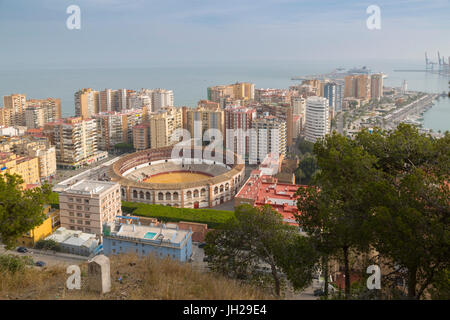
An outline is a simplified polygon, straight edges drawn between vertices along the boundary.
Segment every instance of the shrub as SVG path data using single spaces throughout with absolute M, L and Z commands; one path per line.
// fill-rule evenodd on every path
M 0 272 L 3 272 L 8 271 L 12 273 L 21 272 L 24 270 L 27 265 L 33 265 L 33 260 L 31 257 L 27 256 L 18 256 L 10 254 L 6 254 L 8 255 L 0 255 Z
M 40 240 L 36 242 L 34 247 L 37 249 L 50 250 L 59 251 L 57 252 L 61 251 L 61 247 L 60 247 L 59 243 L 51 239 L 49 240 L 40 239 L 42 240 Z

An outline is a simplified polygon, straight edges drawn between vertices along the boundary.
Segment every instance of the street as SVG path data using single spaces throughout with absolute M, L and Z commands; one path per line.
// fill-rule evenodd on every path
M 39 252 L 38 250 L 32 249 L 27 249 L 30 250 L 26 253 L 20 253 L 15 250 L 5 250 L 4 245 L 0 245 L 0 254 L 11 254 L 19 256 L 28 256 L 32 257 L 34 262 L 41 261 L 45 262 L 47 266 L 63 265 L 67 266 L 75 264 L 78 265 L 88 260 L 88 258 L 79 256 L 66 254 L 62 255 L 57 253 L 56 254 Z

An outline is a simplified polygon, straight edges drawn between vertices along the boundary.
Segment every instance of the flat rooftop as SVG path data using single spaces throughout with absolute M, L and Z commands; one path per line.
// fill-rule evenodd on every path
M 64 192 L 91 195 L 99 195 L 117 186 L 119 184 L 116 182 L 99 181 L 93 180 L 82 180 L 64 189 Z
M 173 227 L 168 227 L 164 228 L 152 226 L 146 226 L 134 224 L 121 224 L 118 231 L 114 232 L 114 231 L 111 232 L 111 236 L 118 235 L 116 236 L 128 237 L 143 240 L 151 240 L 160 242 L 162 238 L 163 243 L 169 243 L 178 245 L 182 243 L 192 231 L 186 230 L 177 229 Z M 154 234 L 154 236 L 146 237 L 147 233 L 148 235 Z

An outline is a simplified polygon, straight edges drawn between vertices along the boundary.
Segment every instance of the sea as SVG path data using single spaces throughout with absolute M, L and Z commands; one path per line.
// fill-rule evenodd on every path
M 68 67 L 20 67 L 0 69 L 0 96 L 16 93 L 26 94 L 27 98 L 40 99 L 50 97 L 61 98 L 63 117 L 74 116 L 74 93 L 81 88 L 93 88 L 99 90 L 107 88 L 124 88 L 138 90 L 142 88 L 162 88 L 174 90 L 174 101 L 176 106 L 195 106 L 198 101 L 207 97 L 207 87 L 222 84 L 238 82 L 253 82 L 256 88 L 286 88 L 301 82 L 290 79 L 301 76 L 328 73 L 339 67 L 349 68 L 366 66 L 374 72 L 384 72 L 387 76 L 384 82 L 384 86 L 400 87 L 405 79 L 409 90 L 421 91 L 429 93 L 439 93 L 448 92 L 450 77 L 424 72 L 394 72 L 399 69 L 424 70 L 424 61 L 371 60 L 351 61 L 299 61 L 255 61 L 219 62 L 167 63 L 116 67 L 112 66 Z M 436 101 L 435 105 L 424 114 L 423 127 L 437 131 L 450 131 L 450 98 L 444 97 Z

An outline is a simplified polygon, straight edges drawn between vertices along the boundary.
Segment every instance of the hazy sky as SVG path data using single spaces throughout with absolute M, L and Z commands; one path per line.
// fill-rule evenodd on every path
M 417 60 L 422 59 L 425 51 L 436 61 L 436 52 L 450 56 L 450 0 L 403 0 L 340 1 L 264 0 L 72 0 L 0 0 L 0 68 L 54 66 L 58 67 L 97 66 L 131 66 L 194 62 L 201 63 L 216 63 L 220 61 L 275 60 L 313 60 L 396 59 Z M 367 15 L 366 8 L 370 5 L 378 5 L 381 9 L 381 30 L 369 30 L 366 26 Z M 77 4 L 81 9 L 81 30 L 67 30 L 67 6 Z

